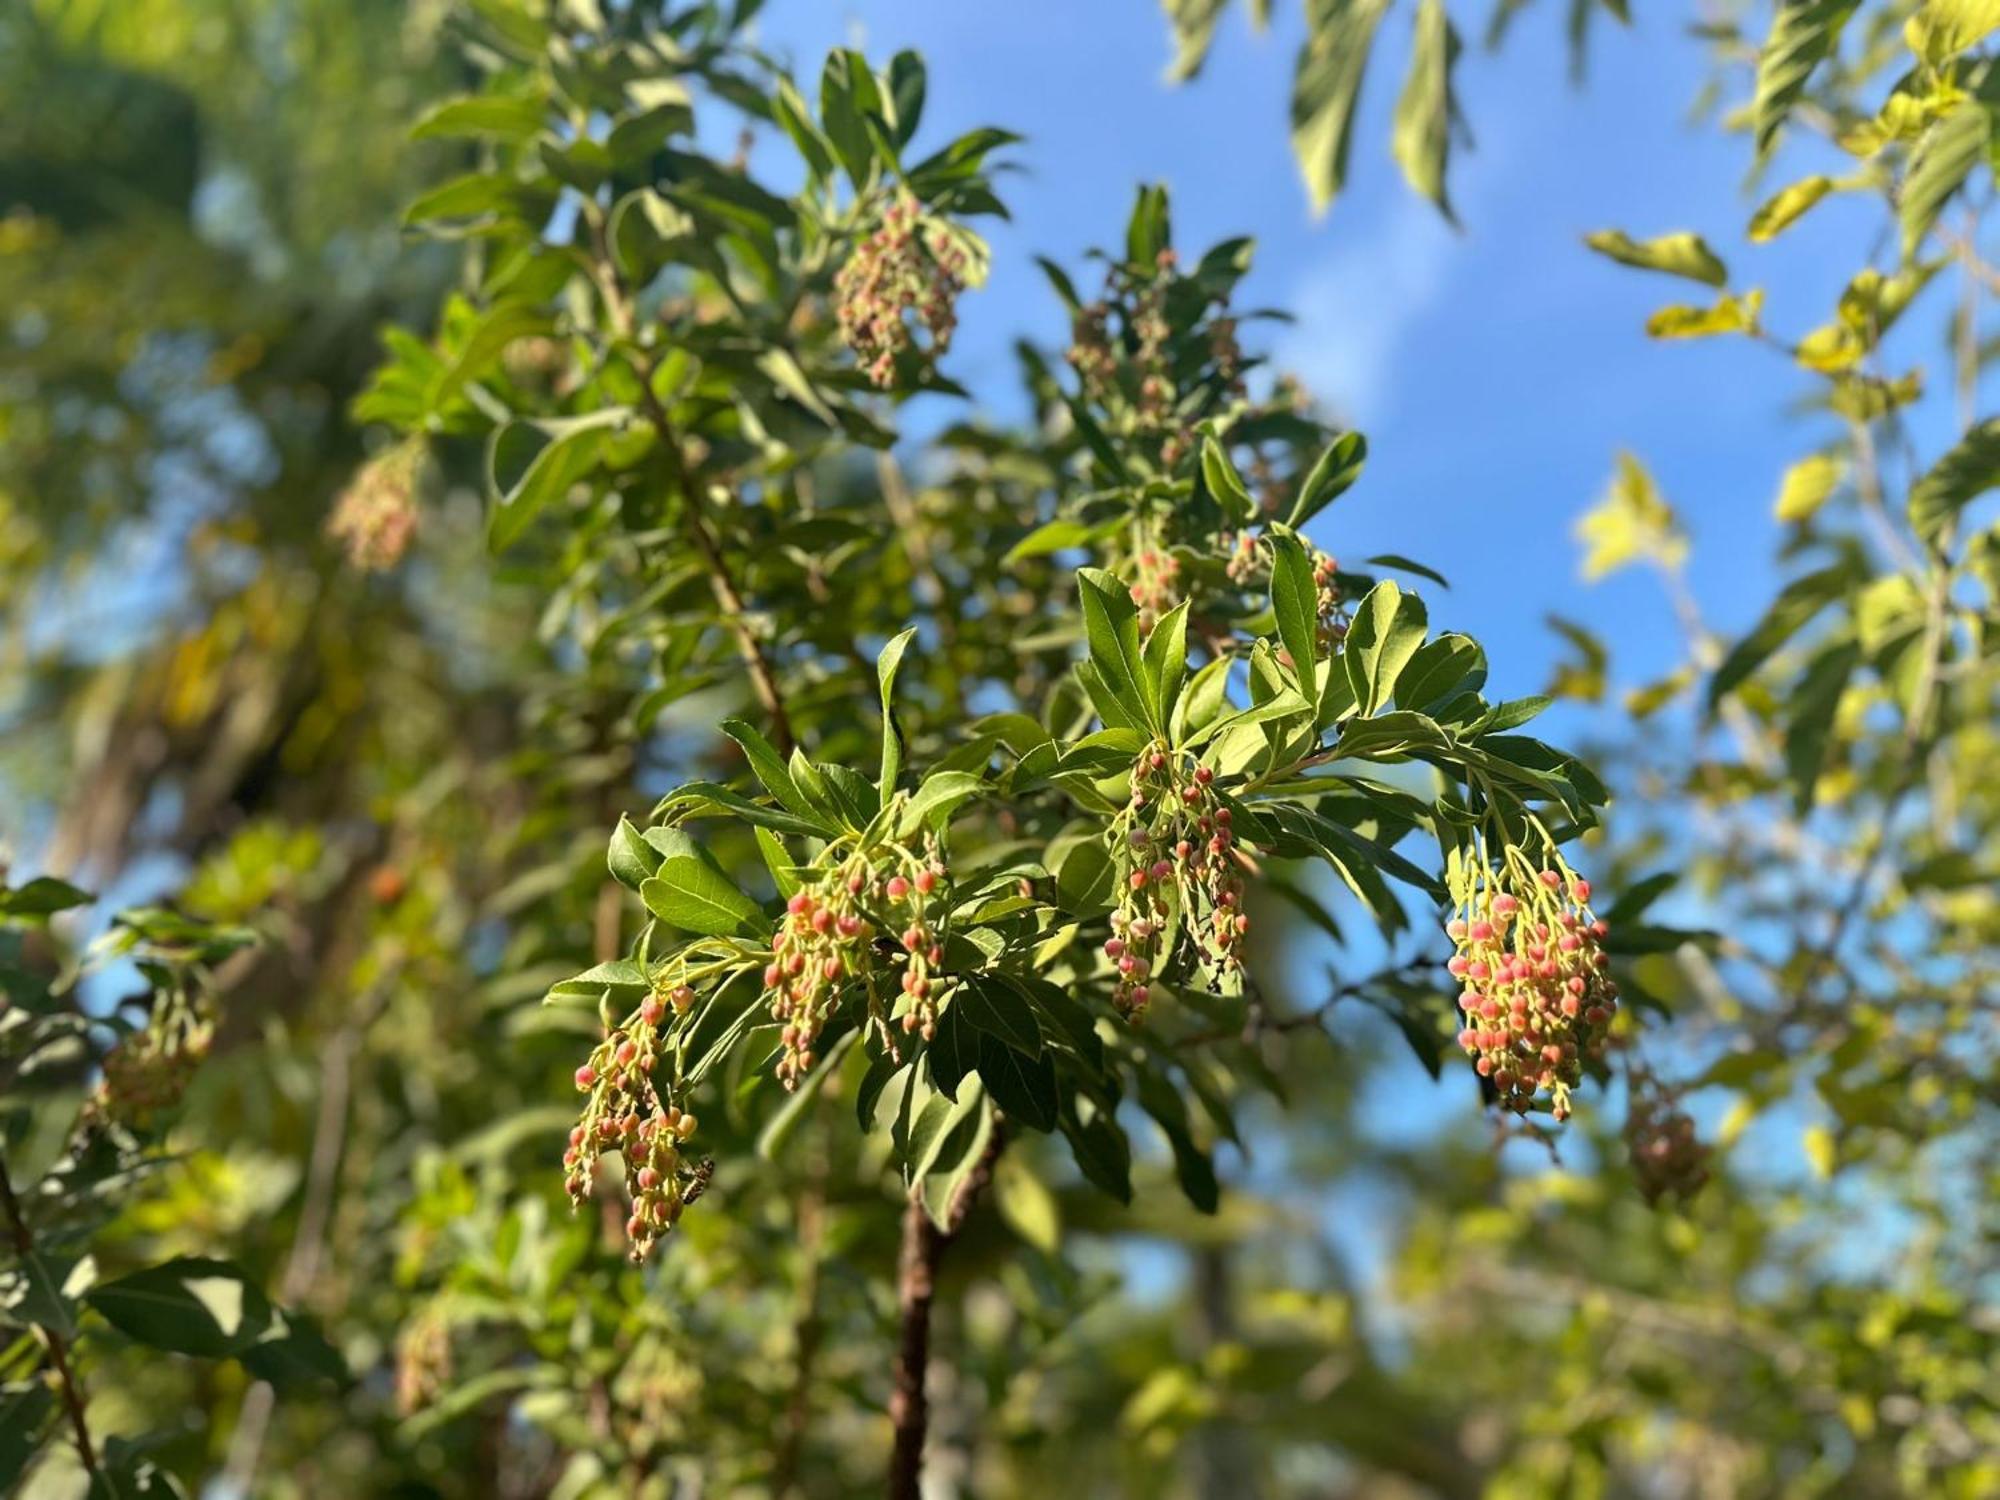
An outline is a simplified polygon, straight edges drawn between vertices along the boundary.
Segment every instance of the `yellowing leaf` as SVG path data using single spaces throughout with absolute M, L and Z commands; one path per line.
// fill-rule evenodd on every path
M 1834 180 L 1824 175 L 1815 174 L 1784 188 L 1758 208 L 1750 221 L 1748 233 L 1751 241 L 1761 243 L 1770 240 L 1809 210 L 1836 187 Z
M 1727 281 L 1727 267 L 1699 235 L 1683 231 L 1637 242 L 1621 231 L 1608 230 L 1588 234 L 1584 240 L 1588 247 L 1624 265 L 1681 276 L 1715 287 L 1722 287 Z
M 1627 712 L 1636 720 L 1644 720 L 1664 707 L 1688 688 L 1694 680 L 1693 670 L 1685 667 L 1655 682 L 1629 691 L 1624 699 Z
M 1910 266 L 1887 277 L 1873 268 L 1865 268 L 1855 276 L 1841 294 L 1838 304 L 1839 317 L 1872 345 L 1880 339 L 1944 264 L 1941 259 Z
M 1836 1164 L 1837 1150 L 1832 1132 L 1826 1126 L 1817 1124 L 1806 1128 L 1803 1137 L 1803 1148 L 1816 1176 L 1824 1181 L 1832 1176 Z
M 1824 503 L 1844 476 L 1845 468 L 1843 461 L 1832 454 L 1813 454 L 1788 467 L 1783 477 L 1775 507 L 1776 518 L 1786 522 L 1799 522 L 1810 518 Z
M 1754 289 L 1741 297 L 1725 296 L 1709 309 L 1679 303 L 1660 309 L 1647 322 L 1646 331 L 1655 338 L 1685 338 L 1753 331 L 1756 327 L 1762 303 L 1762 292 Z
M 1867 348 L 1852 327 L 1844 323 L 1831 323 L 1814 330 L 1801 338 L 1794 351 L 1794 356 L 1798 363 L 1808 369 L 1827 374 L 1836 374 L 1851 368 L 1861 360 Z
M 1934 66 L 1942 64 L 1975 44 L 2000 27 L 2000 0 L 1928 0 L 1905 24 L 1904 38 L 1910 49 Z
M 1632 454 L 1620 454 L 1617 472 L 1600 502 L 1580 519 L 1575 533 L 1587 548 L 1582 570 L 1586 580 L 1596 580 L 1634 561 L 1650 560 L 1669 568 L 1678 566 L 1686 556 L 1686 541 L 1671 506 L 1665 501 L 1649 473 Z

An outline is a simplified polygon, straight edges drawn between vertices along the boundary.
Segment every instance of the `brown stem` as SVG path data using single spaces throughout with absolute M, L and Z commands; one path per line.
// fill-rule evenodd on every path
M 85 1471 L 95 1480 L 100 1474 L 98 1457 L 87 1423 L 84 1396 L 79 1378 L 71 1365 L 67 1342 L 56 1329 L 38 1323 L 37 1328 L 47 1349 L 50 1362 L 56 1373 L 62 1402 L 71 1424 L 78 1453 Z M 0 1204 L 7 1217 L 15 1250 L 23 1263 L 34 1252 L 34 1239 L 11 1183 L 4 1158 L 0 1158 Z
M 945 1250 L 956 1236 L 972 1206 L 989 1181 L 1006 1137 L 997 1120 L 977 1163 L 952 1196 L 942 1229 L 933 1221 L 918 1192 L 913 1192 L 904 1214 L 899 1269 L 900 1337 L 889 1410 L 895 1436 L 887 1491 L 891 1500 L 919 1500 L 923 1455 L 928 1424 L 926 1384 L 929 1356 L 931 1315 L 938 1271 Z

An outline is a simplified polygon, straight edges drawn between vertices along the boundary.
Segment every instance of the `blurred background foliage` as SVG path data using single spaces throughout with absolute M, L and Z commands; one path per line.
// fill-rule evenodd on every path
M 464 12 L 437 0 L 28 0 L 0 17 L 0 784 L 16 867 L 262 935 L 211 965 L 217 1034 L 170 1135 L 171 1162 L 122 1186 L 93 1245 L 100 1280 L 173 1256 L 228 1255 L 250 1281 L 325 1329 L 347 1377 L 273 1387 L 242 1363 L 197 1363 L 100 1338 L 84 1373 L 98 1431 L 153 1436 L 146 1456 L 198 1493 L 217 1495 L 870 1494 L 881 1466 L 897 1191 L 851 1130 L 812 1129 L 687 1223 L 654 1268 L 628 1266 L 614 1225 L 566 1215 L 555 1164 L 574 1054 L 595 1023 L 534 1005 L 548 984 L 619 950 L 602 871 L 604 829 L 688 764 L 687 723 L 633 711 L 630 674 L 547 624 L 544 579 L 486 559 L 484 509 L 461 453 L 427 461 L 416 547 L 394 574 L 352 570 L 325 524 L 370 453 L 349 411 L 381 357 L 384 326 L 431 330 L 460 275 L 455 255 L 402 233 L 403 204 L 468 161 L 461 143 L 408 139 L 426 109 L 465 86 Z M 1675 870 L 1677 914 L 1720 935 L 1635 959 L 1632 978 L 1664 1012 L 1647 1056 L 1690 1095 L 1719 1152 L 1699 1197 L 1653 1208 L 1638 1191 L 1609 1104 L 1572 1129 L 1560 1163 L 1479 1123 L 1419 1138 L 1381 1129 L 1369 1076 L 1401 1041 L 1389 1027 L 1300 1028 L 1252 1047 L 1282 1102 L 1246 1114 L 1214 1217 L 1182 1202 L 1164 1149 L 1140 1159 L 1131 1209 L 1086 1193 L 1059 1160 L 1006 1166 L 949 1264 L 931 1484 L 938 1495 L 1986 1496 L 2000 1492 L 1992 1109 L 2000 865 L 1992 642 L 2000 549 L 1967 495 L 1951 532 L 1913 531 L 1902 504 L 1926 474 L 1908 432 L 1977 432 L 1978 326 L 1985 171 L 1952 207 L 1939 286 L 1960 286 L 1928 396 L 1802 341 L 1778 348 L 1836 417 L 1824 465 L 1786 488 L 1797 573 L 1842 559 L 1832 636 L 1780 634 L 1711 705 L 1700 700 L 1729 656 L 1686 598 L 1687 669 L 1598 721 L 1618 803 L 1591 861 L 1613 893 Z M 1905 4 L 1869 8 L 1797 114 L 1833 136 L 1923 99 L 1853 171 L 1896 224 L 1914 143 L 1984 77 L 1942 100 L 1903 81 Z M 1651 564 L 1674 590 L 1687 542 L 1637 459 L 1586 523 L 1591 568 Z M 967 435 L 968 467 L 917 504 L 998 512 L 1054 482 L 1036 441 Z M 1330 986 L 1305 921 L 1264 940 L 1257 962 L 1309 1010 Z M 1715 28 L 1721 87 L 1749 99 L 1762 22 Z M 6 1151 L 17 1180 L 51 1127 L 9 1094 Z M 1555 691 L 1602 698 L 1603 648 L 1574 626 L 1579 655 Z M 53 1444 L 28 1492 L 81 1493 L 73 1463 Z M 70 917 L 28 943 L 28 967 L 90 932 Z M 1362 1213 L 1379 1263 L 1357 1266 L 1340 1220 Z M 134 978 L 115 964 L 77 1004 L 101 1007 Z M 1220 4 L 1173 12 L 1195 48 Z M 1900 665 L 1916 630 L 1935 686 Z M 1901 264 L 1878 240 L 1828 252 Z M 5 1353 L 7 1378 L 34 1362 L 24 1334 Z M 1966 409 L 1926 429 L 1918 401 Z M 1396 1108 L 1464 1109 L 1420 1092 Z

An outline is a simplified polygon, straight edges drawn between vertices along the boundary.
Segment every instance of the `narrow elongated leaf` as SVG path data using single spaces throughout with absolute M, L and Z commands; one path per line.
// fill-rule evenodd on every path
M 92 1288 L 83 1300 L 126 1335 L 155 1349 L 211 1358 L 223 1357 L 246 1349 L 263 1337 L 272 1325 L 273 1309 L 265 1294 L 231 1263 L 197 1258 L 178 1258 Z
M 1082 569 L 1078 574 L 1080 599 L 1091 663 L 1102 686 L 1125 710 L 1134 723 L 1155 729 L 1154 707 L 1147 692 L 1137 622 L 1137 611 L 1129 592 L 1114 575 L 1097 569 Z
M 1787 704 L 1784 746 L 1787 764 L 1793 782 L 1795 811 L 1802 817 L 1815 802 L 1817 782 L 1826 758 L 1828 735 L 1845 688 L 1861 658 L 1861 647 L 1854 641 L 1840 641 L 1820 653 L 1808 667 Z
M 733 718 L 722 721 L 718 728 L 741 747 L 759 782 L 782 807 L 802 818 L 824 824 L 822 814 L 803 794 L 782 757 L 760 732 L 743 720 Z M 830 824 L 825 824 L 828 833 L 835 831 Z
M 1904 256 L 1913 256 L 1932 228 L 1945 204 L 1965 183 L 1974 166 L 1987 157 L 1993 137 L 1993 116 L 1986 104 L 1976 98 L 1963 101 L 1928 128 L 1912 152 L 1898 204 Z
M 1685 232 L 1669 234 L 1642 241 L 1635 240 L 1621 231 L 1607 230 L 1588 234 L 1584 240 L 1588 247 L 1623 265 L 1676 275 L 1718 288 L 1727 283 L 1727 267 L 1699 235 Z
M 1141 652 L 1147 688 L 1154 705 L 1154 723 L 1164 726 L 1170 722 L 1186 677 L 1187 655 L 1186 642 L 1190 602 L 1184 600 L 1155 624 Z
M 1458 115 L 1451 76 L 1461 48 L 1458 37 L 1441 0 L 1421 0 L 1417 13 L 1413 49 L 1403 89 L 1396 107 L 1391 150 L 1411 187 L 1434 203 L 1448 220 L 1456 220 L 1448 200 L 1446 178 L 1448 154 Z
M 877 785 L 880 796 L 886 801 L 892 794 L 901 769 L 904 747 L 903 734 L 893 708 L 893 683 L 903 655 L 917 632 L 913 626 L 892 639 L 878 656 L 877 669 L 883 722 L 880 767 Z
M 1966 504 L 2000 483 L 2000 418 L 1988 418 L 1975 425 L 1912 486 L 1908 502 L 1908 516 L 1913 529 L 1927 544 L 1935 542 Z
M 1316 668 L 1319 655 L 1318 591 L 1314 582 L 1312 565 L 1296 537 L 1286 532 L 1274 532 L 1270 539 L 1273 549 L 1271 600 L 1280 640 L 1292 659 L 1293 671 L 1308 702 L 1317 694 Z
M 1711 709 L 1752 674 L 1826 606 L 1843 595 L 1853 580 L 1853 564 L 1843 561 L 1792 582 L 1781 593 L 1758 624 L 1729 651 L 1711 683 L 1708 700 Z
M 1350 626 L 1342 656 L 1360 715 L 1370 716 L 1394 697 L 1402 672 L 1426 640 L 1428 615 L 1419 597 L 1403 594 L 1393 581 L 1386 580 L 1376 585 L 1361 603 Z
M 586 476 L 597 463 L 605 436 L 630 418 L 629 408 L 609 407 L 585 416 L 534 422 L 515 421 L 496 429 L 488 453 L 487 469 L 492 506 L 488 529 L 489 546 L 496 552 L 504 550 L 523 534 L 531 522 L 548 506 Z
M 1287 518 L 1287 524 L 1296 529 L 1300 528 L 1352 486 L 1359 477 L 1367 457 L 1366 438 L 1359 431 L 1340 434 L 1321 454 L 1303 482 Z
M 1817 66 L 1832 53 L 1843 27 L 1859 0 L 1780 0 L 1767 38 L 1759 54 L 1752 110 L 1756 148 L 1760 155 L 1769 150 Z
M 1309 0 L 1307 7 L 1308 40 L 1298 57 L 1291 100 L 1292 142 L 1315 212 L 1323 212 L 1340 192 L 1346 181 L 1356 103 L 1378 25 L 1387 8 L 1387 0 Z

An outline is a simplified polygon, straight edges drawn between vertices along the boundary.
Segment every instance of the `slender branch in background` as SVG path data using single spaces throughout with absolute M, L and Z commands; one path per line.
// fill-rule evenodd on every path
M 707 502 L 699 478 L 692 472 L 671 416 L 653 388 L 654 365 L 634 359 L 632 364 L 640 385 L 642 406 L 657 434 L 683 501 L 688 534 L 703 562 L 714 597 L 736 641 L 739 655 L 750 672 L 754 693 L 772 725 L 772 741 L 780 753 L 788 753 L 796 742 L 771 663 L 747 616 L 743 598 L 722 553 L 707 513 Z M 631 302 L 609 251 L 603 213 L 593 204 L 584 209 L 593 235 L 593 274 L 616 333 L 627 342 L 633 338 L 635 325 Z
M 289 1310 L 307 1299 L 316 1281 L 337 1193 L 339 1168 L 345 1150 L 352 1086 L 353 1061 L 362 1037 L 387 1004 L 390 980 L 379 979 L 361 1000 L 349 1022 L 339 1030 L 325 1051 L 319 1100 L 299 1221 L 280 1286 L 281 1303 Z M 220 1490 L 226 1496 L 250 1496 L 275 1404 L 275 1392 L 269 1382 L 259 1381 L 246 1393 L 224 1467 Z
M 926 1384 L 929 1359 L 931 1314 L 940 1260 L 989 1180 L 1006 1140 L 1003 1127 L 996 1119 L 981 1156 L 951 1197 L 943 1229 L 934 1223 L 919 1194 L 912 1193 L 904 1215 L 898 1279 L 900 1334 L 889 1413 L 895 1435 L 887 1490 L 890 1500 L 919 1500 L 924 1449 L 929 1417 Z
M 72 1427 L 74 1440 L 83 1468 L 95 1481 L 100 1475 L 98 1455 L 87 1423 L 85 1394 L 70 1359 L 67 1342 L 56 1329 L 37 1323 L 36 1328 L 47 1350 L 50 1363 L 56 1374 L 61 1400 Z M 0 1156 L 0 1209 L 4 1209 L 13 1245 L 23 1265 L 34 1252 L 34 1238 L 11 1182 L 4 1158 Z
M 1194 1033 L 1176 1040 L 1171 1045 L 1176 1049 L 1189 1049 L 1234 1040 L 1249 1044 L 1265 1033 L 1283 1033 L 1318 1028 L 1340 1002 L 1360 996 L 1371 986 L 1388 979 L 1414 976 L 1444 967 L 1445 960 L 1425 955 L 1419 955 L 1356 980 L 1339 985 L 1322 1001 L 1303 1012 L 1275 1019 L 1268 1018 L 1259 1002 L 1246 1011 L 1246 1025 L 1234 1028 L 1217 1028 Z

